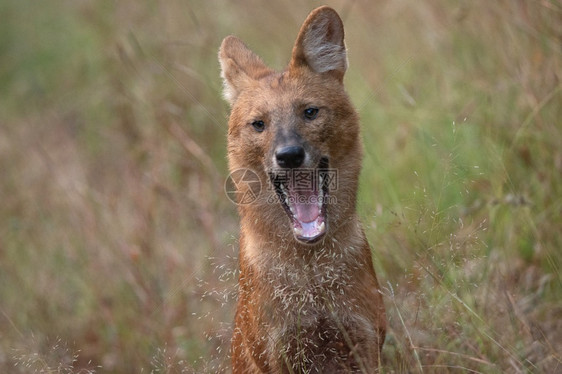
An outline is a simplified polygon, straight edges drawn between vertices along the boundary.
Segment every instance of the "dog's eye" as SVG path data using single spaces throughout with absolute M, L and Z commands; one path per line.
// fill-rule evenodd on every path
M 309 120 L 313 120 L 317 117 L 319 110 L 320 109 L 313 107 L 311 107 L 304 110 L 304 115 L 305 119 Z
M 257 120 L 252 122 L 252 125 L 256 131 L 260 132 L 264 131 L 265 127 L 265 125 L 264 121 L 260 120 Z

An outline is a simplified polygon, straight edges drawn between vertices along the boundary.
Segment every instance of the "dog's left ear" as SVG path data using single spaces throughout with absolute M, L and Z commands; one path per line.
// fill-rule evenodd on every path
M 346 50 L 344 42 L 344 32 L 343 23 L 336 11 L 330 7 L 324 6 L 312 11 L 304 22 L 298 35 L 293 50 L 289 69 L 305 66 L 314 72 L 319 73 L 330 73 L 342 80 L 347 67 L 347 59 Z

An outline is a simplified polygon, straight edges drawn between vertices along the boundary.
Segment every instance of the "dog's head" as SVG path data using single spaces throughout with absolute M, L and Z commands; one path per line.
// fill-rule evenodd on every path
M 311 12 L 301 28 L 294 46 L 291 60 L 286 70 L 278 72 L 271 69 L 239 39 L 233 36 L 225 38 L 220 48 L 219 56 L 224 82 L 224 96 L 231 105 L 228 136 L 228 154 L 231 171 L 239 169 L 251 169 L 268 188 L 262 190 L 260 198 L 242 209 L 243 214 L 253 214 L 252 218 L 277 233 L 281 230 L 292 232 L 297 241 L 304 243 L 315 243 L 325 236 L 331 225 L 333 230 L 348 215 L 354 212 L 361 151 L 357 116 L 343 87 L 343 79 L 347 64 L 343 25 L 337 13 L 332 8 L 322 7 Z

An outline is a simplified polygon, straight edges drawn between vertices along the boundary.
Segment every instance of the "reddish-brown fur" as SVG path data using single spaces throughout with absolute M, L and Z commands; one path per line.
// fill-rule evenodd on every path
M 375 372 L 379 366 L 380 351 L 385 337 L 386 319 L 382 296 L 372 264 L 371 251 L 356 213 L 356 194 L 362 156 L 358 117 L 343 87 L 346 60 L 342 22 L 335 11 L 326 6 L 313 11 L 304 22 L 296 41 L 288 68 L 281 73 L 271 70 L 237 38 L 230 36 L 223 41 L 219 54 L 225 86 L 225 95 L 231 106 L 228 135 L 228 156 L 231 171 L 244 168 L 253 170 L 259 177 L 263 189 L 255 202 L 238 206 L 241 219 L 239 296 L 231 351 L 233 373 L 320 373 Z M 275 164 L 275 152 L 287 137 L 298 139 L 308 154 L 303 167 L 315 167 L 323 156 L 329 160 L 329 168 L 337 170 L 338 186 L 329 192 L 335 201 L 325 207 L 326 231 L 317 242 L 307 243 L 296 239 L 288 214 L 276 198 L 269 173 L 279 169 Z M 303 110 L 311 106 L 319 108 L 318 117 L 310 121 L 303 119 Z M 263 131 L 257 132 L 252 123 L 259 120 L 265 124 Z

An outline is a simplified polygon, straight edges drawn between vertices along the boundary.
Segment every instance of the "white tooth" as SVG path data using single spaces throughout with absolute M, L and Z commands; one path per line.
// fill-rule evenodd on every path
M 303 232 L 302 228 L 298 227 L 294 227 L 294 229 L 293 229 L 295 234 L 298 236 L 302 236 Z
M 322 222 L 318 227 L 318 231 L 320 232 L 324 232 L 325 230 L 325 222 Z

